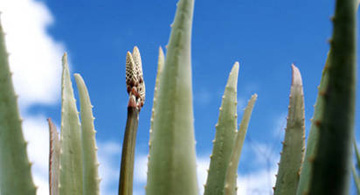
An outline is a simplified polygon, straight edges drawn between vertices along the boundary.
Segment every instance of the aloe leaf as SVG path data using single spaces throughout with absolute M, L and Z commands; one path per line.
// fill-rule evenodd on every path
M 356 171 L 355 165 L 352 165 L 352 169 L 353 177 L 355 181 L 355 183 L 357 190 L 358 194 L 360 194 L 360 179 Z M 356 157 L 357 163 L 356 163 L 357 165 L 358 170 L 360 166 L 360 154 L 357 146 L 356 141 L 354 141 L 354 145 Z
M 277 176 L 276 184 L 274 190 L 274 195 L 291 194 L 296 194 L 300 174 L 300 170 L 303 160 L 304 156 L 305 138 L 305 127 L 304 120 L 305 116 L 304 109 L 304 102 L 303 87 L 302 80 L 300 72 L 296 66 L 292 65 L 292 81 L 290 93 L 290 101 L 288 110 L 287 125 L 285 133 L 285 139 L 283 143 L 283 147 Z
M 196 161 L 193 119 L 192 91 L 191 68 L 191 34 L 194 0 L 179 0 L 177 10 L 168 46 L 163 74 L 160 79 L 160 87 L 158 101 L 156 108 L 158 112 L 154 118 L 152 142 L 150 152 L 150 158 L 148 170 L 148 180 L 146 191 L 147 195 L 184 195 L 193 195 L 198 194 L 198 189 L 196 173 Z
M 157 70 L 157 74 L 155 84 L 154 95 L 153 102 L 152 113 L 150 123 L 150 134 L 149 143 L 149 147 L 151 147 L 152 138 L 153 126 L 154 117 L 156 113 L 156 108 L 158 96 L 159 86 L 160 88 L 159 80 L 160 82 L 160 77 L 161 77 L 164 65 L 164 61 L 165 59 L 163 50 L 160 46 L 159 48 L 158 65 Z
M 60 156 L 60 183 L 59 190 L 60 194 L 65 195 L 71 194 L 72 195 L 82 195 L 83 189 L 83 173 L 82 158 L 81 135 L 81 127 L 79 117 L 73 92 L 73 89 L 68 66 L 66 53 L 65 53 L 62 60 L 63 64 L 62 83 L 62 101 L 61 124 L 61 132 L 60 141 L 61 145 Z
M 357 146 L 356 141 L 354 141 L 354 145 L 356 157 L 357 163 L 358 168 L 360 168 L 360 154 Z
M 57 133 L 56 127 L 53 123 L 49 117 L 48 121 L 49 127 L 49 132 L 50 142 L 49 147 L 50 145 L 49 154 L 49 189 L 50 195 L 59 195 L 59 178 L 60 172 L 59 168 L 60 164 L 60 144 L 58 132 Z
M 312 167 L 318 142 L 319 132 L 319 121 L 323 121 L 324 111 L 325 97 L 324 95 L 328 85 L 329 79 L 329 69 L 331 62 L 330 56 L 332 55 L 332 51 L 331 47 L 323 70 L 318 92 L 319 91 L 317 99 L 314 107 L 315 107 L 311 125 L 309 134 L 306 147 L 305 158 L 302 168 L 300 176 L 299 187 L 298 185 L 297 195 L 301 195 L 304 194 L 309 193 L 309 187 L 312 170 Z M 358 3 L 356 7 L 358 10 Z
M 356 171 L 356 169 L 354 165 L 352 165 L 352 173 L 355 183 L 356 188 L 357 190 L 357 194 L 360 194 L 360 180 L 358 175 Z
M 150 122 L 150 126 L 149 145 L 149 150 L 151 150 L 151 146 L 153 134 L 153 124 L 154 118 L 157 112 L 156 108 L 158 96 L 158 92 L 160 87 L 160 77 L 161 77 L 164 65 L 164 61 L 165 59 L 163 50 L 160 46 L 159 49 L 158 63 L 157 72 L 155 84 L 154 95 L 153 102 L 152 113 Z M 148 163 L 150 160 L 150 155 L 148 155 Z
M 231 156 L 228 168 L 226 171 L 226 176 L 224 188 L 225 195 L 235 195 L 236 193 L 236 186 L 237 172 L 239 164 L 242 149 L 245 138 L 247 131 L 251 115 L 257 98 L 257 94 L 253 94 L 255 95 L 252 95 L 244 112 L 241 123 L 240 124 L 239 129 L 236 133 L 235 141 L 233 147 Z
M 333 37 L 331 41 L 331 51 L 329 57 L 330 63 L 328 67 L 328 84 L 325 90 L 320 95 L 324 96 L 324 108 L 322 120 L 316 121 L 315 122 L 319 129 L 319 140 L 313 162 L 313 170 L 310 185 L 310 194 L 348 194 L 351 165 L 353 132 L 354 128 L 355 89 L 356 73 L 356 13 L 357 1 L 353 0 L 337 0 L 335 8 L 335 15 L 333 19 L 334 27 Z
M 220 195 L 224 193 L 225 178 L 230 159 L 234 145 L 234 139 L 236 131 L 237 125 L 237 85 L 238 79 L 239 65 L 237 61 L 233 67 L 230 73 L 225 90 L 222 100 L 222 103 L 220 109 L 218 122 L 216 125 L 216 131 L 215 138 L 213 142 L 213 149 L 210 162 L 207 180 L 205 187 L 204 195 Z
M 327 87 L 328 83 L 328 67 L 330 63 L 329 53 L 326 61 L 325 66 L 323 70 L 321 79 L 320 84 L 318 88 L 318 94 L 316 102 L 314 108 L 313 118 L 311 120 L 311 125 L 308 137 L 305 154 L 304 160 L 303 164 L 301 168 L 300 177 L 297 191 L 297 195 L 302 195 L 308 193 L 309 189 L 310 180 L 312 171 L 312 163 L 315 155 L 316 149 L 318 142 L 319 132 L 319 128 L 316 124 L 316 121 L 321 121 L 323 117 L 324 107 L 324 96 L 321 95 Z
M 99 186 L 100 180 L 98 172 L 99 163 L 97 157 L 97 149 L 95 137 L 94 119 L 92 109 L 93 107 L 91 103 L 87 88 L 83 79 L 79 74 L 74 74 L 75 79 L 79 93 L 80 101 L 81 130 L 82 151 L 83 173 L 83 194 L 90 195 L 99 195 Z
M 17 101 L 17 96 L 15 93 L 11 76 L 10 68 L 9 67 L 8 54 L 6 50 L 4 33 L 0 22 L 0 194 L 5 195 L 19 195 L 17 194 L 35 195 L 36 191 L 36 187 L 34 185 L 31 174 L 31 164 L 29 161 L 26 148 L 27 143 L 25 142 L 22 130 L 22 121 L 20 117 Z

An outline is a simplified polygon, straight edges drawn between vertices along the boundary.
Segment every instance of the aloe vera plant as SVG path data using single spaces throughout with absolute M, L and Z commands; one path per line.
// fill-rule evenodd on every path
M 197 194 L 197 184 L 195 172 L 195 158 L 192 111 L 190 55 L 191 22 L 194 2 L 190 0 L 181 0 L 178 4 L 178 8 L 172 28 L 172 32 L 170 38 L 165 63 L 162 63 L 163 59 L 161 50 L 160 50 L 156 90 L 154 97 L 153 117 L 151 121 L 150 150 L 148 172 L 148 182 L 146 188 L 147 194 Z M 223 101 L 220 111 L 219 121 L 216 127 L 217 131 L 214 143 L 214 149 L 210 166 L 208 181 L 205 190 L 205 194 L 220 194 L 225 193 L 225 186 L 230 189 L 231 194 L 235 194 L 235 187 L 236 175 L 232 172 L 237 170 L 237 166 L 249 119 L 257 96 L 253 96 L 245 113 L 239 132 L 236 132 L 237 120 L 236 92 L 239 64 L 235 63 L 229 77 L 228 83 L 224 94 Z M 231 171 L 226 172 L 229 165 Z M 236 134 L 238 138 L 234 140 Z
M 80 114 L 81 118 L 81 122 L 80 124 L 79 112 L 77 111 L 67 60 L 67 55 L 64 53 L 63 60 L 62 93 L 62 115 L 60 141 L 55 141 L 58 139 L 54 126 L 50 124 L 51 139 L 50 140 L 50 161 L 50 173 L 57 173 L 50 176 L 50 189 L 56 189 L 50 192 L 53 194 L 83 194 L 99 194 L 99 185 L 100 179 L 98 173 L 98 169 L 99 165 L 96 154 L 97 150 L 95 139 L 94 118 L 92 112 L 92 107 L 86 86 L 82 78 L 79 74 L 75 74 L 75 77 L 78 88 L 80 99 L 80 104 L 81 110 Z
M 334 32 L 331 42 L 331 47 L 321 80 L 312 123 L 304 157 L 304 104 L 301 74 L 297 67 L 292 66 L 293 71 L 287 125 L 274 194 L 348 194 L 349 179 L 354 118 L 355 71 L 356 9 L 358 2 L 354 0 L 337 0 L 334 20 Z M 196 157 L 194 131 L 191 62 L 191 37 L 194 0 L 179 0 L 166 55 L 160 47 L 150 130 L 147 194 L 172 195 L 182 194 L 193 195 L 198 194 L 198 186 L 196 174 Z M 80 97 L 80 116 L 76 106 L 66 54 L 63 58 L 61 126 L 60 138 L 55 126 L 49 118 L 50 141 L 49 172 L 49 189 L 51 195 L 66 195 L 99 194 L 99 181 L 97 151 L 92 106 L 86 86 L 80 75 L 74 74 Z M 237 85 L 239 64 L 235 63 L 229 75 L 220 109 L 209 170 L 205 190 L 205 195 L 236 194 L 236 179 L 242 149 L 257 95 L 251 96 L 237 131 Z M 0 195 L 35 194 L 36 190 L 31 177 L 31 167 L 26 152 L 26 143 L 23 138 L 16 96 L 13 88 L 3 33 L 0 24 L 0 174 Z M 136 136 L 140 112 L 145 100 L 145 86 L 142 69 L 142 64 L 139 50 L 136 46 L 132 53 L 128 52 L 126 62 L 126 82 L 129 95 L 128 118 L 125 130 L 119 186 L 119 194 L 132 195 Z M 354 177 L 358 187 L 359 179 L 353 166 Z
M 98 161 L 96 155 L 95 132 L 93 122 L 92 107 L 86 87 L 84 82 L 80 75 L 75 75 L 79 91 L 81 108 L 81 123 L 75 102 L 66 53 L 63 57 L 62 92 L 62 109 L 61 132 L 60 139 L 55 126 L 49 118 L 50 141 L 49 164 L 49 191 L 51 195 L 64 194 L 91 194 L 95 195 L 99 193 Z M 0 94 L 0 143 L 2 151 L 0 155 L 0 194 L 5 195 L 16 194 L 36 194 L 36 189 L 31 177 L 31 163 L 29 163 L 26 152 L 26 143 L 23 138 L 16 96 L 13 87 L 11 79 L 11 74 L 9 69 L 8 56 L 5 49 L 4 34 L 0 24 Z
M 219 119 L 216 125 L 216 134 L 213 143 L 214 145 L 209 168 L 207 182 L 205 185 L 205 194 L 236 194 L 236 185 L 237 169 L 243 144 L 251 114 L 253 108 L 257 97 L 256 94 L 252 96 L 247 107 L 246 107 L 239 131 L 237 131 L 237 84 L 239 68 L 239 64 L 237 61 L 231 70 L 224 94 L 222 104 L 220 108 Z

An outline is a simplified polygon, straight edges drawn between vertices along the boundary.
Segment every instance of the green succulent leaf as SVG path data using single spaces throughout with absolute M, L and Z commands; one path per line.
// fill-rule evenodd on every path
M 28 158 L 26 148 L 27 143 L 25 142 L 22 130 L 22 121 L 20 117 L 17 101 L 17 96 L 15 93 L 11 76 L 8 58 L 8 54 L 6 50 L 4 33 L 0 22 L 0 195 L 18 195 L 22 194 L 31 195 L 36 195 L 36 188 L 34 185 L 31 174 L 31 164 Z
M 164 61 L 165 59 L 163 50 L 160 46 L 159 48 L 158 65 L 157 70 L 157 74 L 155 84 L 154 95 L 153 102 L 152 113 L 150 123 L 150 137 L 149 146 L 151 146 L 152 139 L 153 125 L 154 117 L 157 112 L 156 109 L 157 102 L 160 85 L 160 78 L 162 74 L 164 66 Z
M 319 130 L 318 142 L 313 161 L 312 177 L 310 179 L 309 194 L 325 194 L 329 195 L 336 194 L 348 194 L 352 154 L 352 143 L 354 131 L 355 86 L 356 76 L 356 17 L 357 1 L 353 0 L 337 0 L 335 8 L 335 15 L 333 19 L 334 27 L 333 36 L 331 42 L 331 51 L 329 55 L 328 74 L 328 84 L 325 89 L 320 95 L 324 97 L 324 108 L 322 120 L 315 121 L 315 125 L 317 125 Z
M 59 189 L 60 163 L 60 145 L 59 136 L 56 127 L 53 123 L 49 117 L 48 121 L 49 127 L 49 135 L 50 141 L 49 148 L 49 189 L 50 195 L 59 195 Z
M 98 172 L 99 163 L 97 157 L 97 149 L 95 137 L 94 119 L 92 111 L 93 107 L 91 103 L 87 88 L 83 79 L 78 73 L 74 75 L 79 93 L 80 99 L 80 105 L 81 127 L 82 154 L 83 170 L 83 194 L 90 195 L 96 195 L 100 194 L 99 189 L 100 180 Z
M 305 138 L 305 124 L 304 120 L 305 116 L 304 109 L 304 102 L 303 87 L 302 80 L 300 72 L 296 66 L 292 65 L 292 81 L 290 95 L 290 101 L 288 110 L 287 125 L 285 133 L 285 139 L 283 143 L 283 147 L 277 176 L 276 184 L 274 190 L 274 195 L 292 194 L 296 194 L 300 174 L 300 170 L 303 160 L 304 156 Z
M 219 115 L 218 123 L 216 125 L 216 131 L 215 138 L 213 142 L 213 149 L 208 173 L 207 182 L 205 186 L 205 195 L 219 195 L 224 194 L 224 189 L 226 173 L 234 145 L 234 139 L 237 127 L 237 85 L 239 68 L 239 64 L 240 63 L 236 62 L 233 67 L 230 73 L 225 90 L 223 97 Z
M 229 164 L 226 174 L 225 186 L 224 187 L 225 195 L 235 195 L 236 193 L 236 186 L 237 172 L 239 164 L 242 149 L 245 138 L 252 113 L 257 98 L 257 94 L 253 94 L 255 95 L 252 95 L 244 112 L 242 120 L 240 124 L 239 129 L 236 133 L 235 141 L 232 152 Z
M 70 77 L 69 69 L 67 61 L 67 56 L 65 52 L 62 60 L 63 64 L 62 83 L 62 101 L 61 124 L 61 132 L 60 141 L 61 145 L 60 156 L 60 182 L 59 191 L 61 195 L 83 195 L 83 165 L 82 160 L 81 131 L 81 127 L 78 112 L 76 106 L 76 101 L 74 97 L 72 83 Z
M 316 124 L 316 121 L 322 121 L 324 109 L 324 96 L 320 95 L 324 92 L 327 87 L 328 83 L 328 67 L 330 62 L 329 53 L 323 70 L 321 79 L 320 84 L 318 88 L 318 94 L 316 102 L 314 107 L 314 111 L 311 125 L 309 133 L 307 142 L 305 155 L 303 164 L 301 170 L 299 182 L 297 191 L 297 195 L 302 195 L 308 193 L 310 181 L 312 170 L 312 163 L 315 155 L 316 149 L 318 142 L 319 132 L 319 128 Z
M 147 195 L 184 195 L 194 195 L 198 194 L 198 189 L 196 173 L 196 162 L 193 118 L 192 91 L 190 47 L 194 0 L 180 0 L 178 4 L 177 10 L 174 22 L 172 25 L 172 30 L 166 56 L 165 64 L 162 75 L 160 78 L 160 86 L 156 108 L 157 112 L 154 118 L 152 138 L 148 171 L 148 177 L 146 191 Z
M 352 167 L 352 173 L 355 183 L 357 190 L 358 193 L 356 194 L 360 194 L 360 179 L 358 173 L 357 175 L 356 166 L 359 170 L 360 168 L 360 154 L 357 146 L 356 141 L 354 141 L 355 155 L 356 153 L 357 166 L 353 164 Z
M 356 169 L 354 165 L 352 165 L 352 173 L 355 183 L 356 188 L 357 190 L 357 194 L 360 194 L 360 180 L 358 175 L 356 171 Z

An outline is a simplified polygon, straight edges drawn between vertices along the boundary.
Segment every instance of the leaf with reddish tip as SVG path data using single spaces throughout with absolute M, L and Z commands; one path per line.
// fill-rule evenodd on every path
M 48 119 L 49 129 L 50 144 L 49 153 L 49 185 L 50 195 L 58 195 L 59 193 L 59 175 L 60 169 L 59 171 L 60 159 L 60 146 L 59 135 L 56 129 L 56 127 L 53 123 L 50 118 Z
M 305 124 L 304 120 L 305 116 L 304 107 L 304 102 L 303 87 L 301 75 L 299 69 L 292 64 L 292 80 L 290 94 L 290 99 L 288 111 L 287 124 L 283 146 L 282 153 L 280 161 L 274 193 L 275 195 L 288 194 L 296 194 L 297 188 L 299 181 L 299 175 L 301 166 L 304 158 L 305 136 Z

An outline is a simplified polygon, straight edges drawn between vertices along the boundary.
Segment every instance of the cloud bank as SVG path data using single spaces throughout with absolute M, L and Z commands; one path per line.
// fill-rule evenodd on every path
M 57 102 L 60 96 L 61 61 L 61 57 L 64 51 L 64 47 L 62 43 L 56 41 L 46 32 L 49 26 L 54 24 L 54 20 L 48 8 L 41 2 L 30 0 L 4 0 L 0 1 L 1 21 L 6 35 L 5 39 L 7 48 L 10 55 L 9 59 L 10 63 L 10 67 L 13 73 L 13 78 L 15 89 L 19 95 L 19 104 L 23 111 L 33 104 L 53 104 Z

